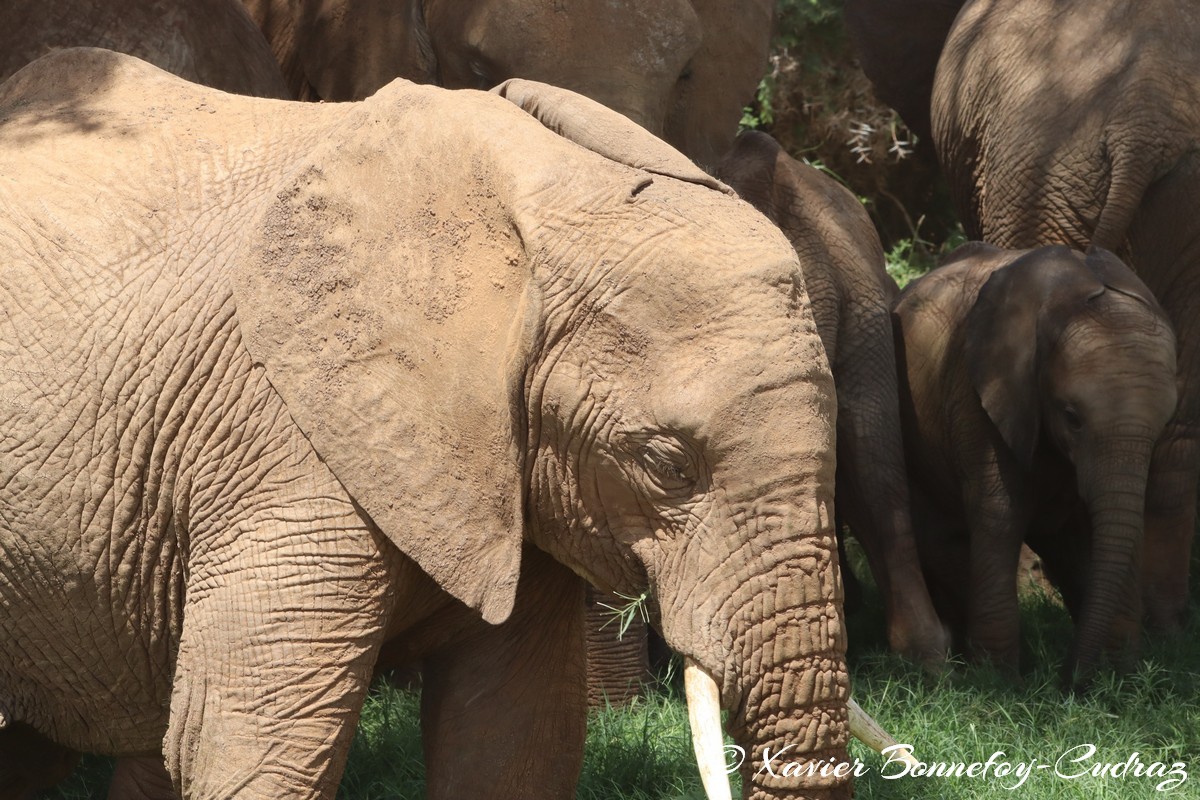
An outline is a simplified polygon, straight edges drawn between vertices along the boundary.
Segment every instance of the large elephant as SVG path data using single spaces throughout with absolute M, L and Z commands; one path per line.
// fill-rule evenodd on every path
M 630 0 L 576 0 L 566 3 L 543 0 L 243 0 L 263 30 L 296 96 L 309 99 L 362 100 L 396 77 L 453 88 L 489 88 L 509 78 L 527 78 L 567 88 L 601 102 L 662 137 L 701 164 L 714 165 L 735 136 L 741 113 L 766 70 L 774 11 L 773 0 L 661 0 L 652 4 Z
M 1076 617 L 1077 636 L 1063 671 L 1074 687 L 1083 689 L 1107 647 L 1135 650 L 1140 629 L 1136 570 L 1151 452 L 1176 407 L 1176 342 L 1167 318 L 1145 285 L 1114 256 L 1100 249 L 1085 255 L 1061 246 L 1018 252 L 972 243 L 955 252 L 946 264 L 907 286 L 894 307 L 906 445 L 913 484 L 914 517 L 924 566 L 938 611 L 974 652 L 1015 668 L 1020 653 L 1016 577 L 1022 539 L 1041 555 Z M 1083 525 L 1074 511 L 1086 508 Z
M 685 658 L 697 729 L 716 734 L 722 705 L 730 734 L 752 755 L 790 745 L 788 760 L 846 759 L 848 693 L 833 517 L 835 398 L 795 251 L 777 229 L 670 148 L 592 101 L 543 85 L 511 81 L 493 95 L 395 82 L 361 104 L 293 104 L 228 95 L 187 83 L 130 57 L 89 49 L 60 51 L 28 66 L 0 88 L 0 307 L 0 597 L 6 610 L 0 664 L 1 737 L 26 724 L 62 748 L 126 755 L 162 753 L 184 797 L 332 797 L 376 653 L 387 638 L 425 661 L 422 712 L 429 797 L 572 797 L 585 727 L 583 579 L 631 597 L 647 590 L 664 639 Z M 848 778 L 773 776 L 747 765 L 743 797 L 849 797 Z M 722 744 L 699 737 L 705 771 Z
M 717 176 L 781 228 L 804 263 L 805 281 L 817 327 L 831 364 L 838 401 L 836 496 L 837 518 L 845 521 L 862 544 L 885 603 L 889 643 L 894 650 L 933 667 L 945 662 L 948 642 L 932 606 L 919 563 L 910 517 L 908 483 L 901 432 L 891 309 L 898 288 L 885 270 L 882 248 L 868 216 L 855 197 L 834 180 L 788 156 L 772 138 L 762 132 L 744 132 L 716 171 Z
M 238 0 L 135 0 L 118 3 L 86 0 L 6 0 L 4 11 L 5 30 L 0 36 L 0 81 L 7 79 L 26 64 L 54 49 L 81 46 L 101 47 L 133 55 L 188 80 L 233 93 L 283 99 L 291 96 L 278 66 L 264 38 Z
M 1080 249 L 1093 245 L 1114 251 L 1136 271 L 1163 305 L 1179 336 L 1181 384 L 1178 412 L 1156 450 L 1148 489 L 1146 543 L 1142 563 L 1144 605 L 1148 622 L 1156 629 L 1177 629 L 1186 612 L 1200 460 L 1200 322 L 1194 310 L 1200 301 L 1196 219 L 1190 212 L 1200 201 L 1200 38 L 1200 15 L 1194 5 L 1176 0 L 1101 0 L 969 0 L 951 20 L 942 0 L 914 0 L 905 7 L 913 19 L 932 23 L 923 33 L 921 58 L 940 50 L 929 113 L 935 145 L 967 234 L 1004 247 L 1023 248 L 1062 242 Z M 866 44 L 884 66 L 875 82 L 917 77 L 895 31 L 878 24 Z M 883 15 L 883 0 L 853 0 L 853 4 Z M 935 43 L 934 29 L 941 30 L 945 46 Z

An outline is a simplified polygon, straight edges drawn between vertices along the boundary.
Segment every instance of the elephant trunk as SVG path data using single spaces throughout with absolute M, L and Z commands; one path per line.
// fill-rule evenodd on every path
M 749 517 L 745 523 L 761 530 L 750 542 L 743 535 L 745 553 L 711 553 L 737 575 L 718 569 L 695 583 L 681 582 L 679 595 L 669 589 L 663 597 L 663 626 L 668 642 L 689 657 L 685 678 L 698 760 L 710 799 L 729 797 L 717 702 L 729 713 L 727 727 L 741 751 L 744 798 L 850 798 L 851 784 L 848 767 L 835 774 L 834 767 L 848 762 L 848 683 L 836 556 L 827 503 L 822 505 L 820 530 L 799 536 L 792 525 L 778 524 L 781 516 L 773 513 Z M 690 619 L 684 603 L 672 603 L 674 597 L 706 598 Z M 717 536 L 705 542 L 697 538 L 694 546 L 708 548 L 732 536 Z M 688 648 L 694 642 L 708 642 L 708 647 Z M 753 573 L 755 564 L 768 566 Z
M 729 781 L 725 772 L 724 741 L 721 729 L 719 689 L 714 678 L 691 659 L 687 659 L 684 674 L 685 687 L 695 752 L 707 800 L 730 800 L 731 796 Z M 920 763 L 915 757 L 884 730 L 851 698 L 848 702 L 850 734 L 878 752 L 895 748 L 897 759 L 916 765 Z M 777 792 L 767 796 L 778 797 Z M 811 796 L 807 789 L 804 797 Z
M 806 657 L 787 657 L 765 670 L 747 696 L 749 702 L 731 716 L 729 726 L 734 739 L 747 753 L 741 767 L 743 798 L 757 800 L 803 798 L 839 799 L 851 797 L 853 793 L 847 746 L 850 733 L 848 688 L 842 657 L 827 653 Z
M 1115 649 L 1135 650 L 1140 632 L 1140 612 L 1136 579 L 1144 529 L 1145 492 L 1154 436 L 1148 433 L 1138 433 L 1111 440 L 1079 462 L 1079 490 L 1090 512 L 1092 532 L 1089 568 L 1073 648 L 1065 666 L 1065 676 L 1073 691 L 1083 691 L 1100 660 L 1106 644 Z

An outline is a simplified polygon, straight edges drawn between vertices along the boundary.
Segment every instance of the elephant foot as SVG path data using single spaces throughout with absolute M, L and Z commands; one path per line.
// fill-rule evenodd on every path
M 917 619 L 901 610 L 894 614 L 888 625 L 888 639 L 890 649 L 904 658 L 918 665 L 931 674 L 940 674 L 946 669 L 951 647 L 951 634 L 949 628 L 939 621 L 935 615 L 930 614 L 928 619 Z
M 948 629 L 940 626 L 931 634 L 925 635 L 908 646 L 897 647 L 894 643 L 891 648 L 907 660 L 921 667 L 923 671 L 930 675 L 941 675 L 948 671 L 951 665 L 950 657 L 951 653 L 950 643 L 951 637 Z

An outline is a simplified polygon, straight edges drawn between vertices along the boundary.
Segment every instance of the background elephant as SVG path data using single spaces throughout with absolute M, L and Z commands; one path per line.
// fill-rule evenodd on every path
M 741 113 L 768 67 L 767 59 L 774 9 L 772 0 L 664 0 L 650 4 L 628 0 L 576 0 L 567 4 L 531 0 L 243 0 L 273 48 L 294 93 L 305 99 L 348 100 L 365 98 L 396 77 L 453 88 L 488 88 L 515 76 L 564 87 L 603 103 L 667 140 L 700 164 L 715 164 L 735 136 Z
M 1168 320 L 1144 284 L 1113 255 L 1097 249 L 1086 256 L 1061 246 L 1017 253 L 971 243 L 956 251 L 946 264 L 907 286 L 894 305 L 905 438 L 913 484 L 914 516 L 922 560 L 938 611 L 975 652 L 1015 668 L 1019 652 L 1016 570 L 1023 537 L 1042 556 L 1052 578 L 1058 577 L 1076 621 L 1076 638 L 1066 665 L 1067 677 L 1082 686 L 1097 665 L 1106 644 L 1135 649 L 1139 627 L 1136 566 L 1142 537 L 1145 490 L 1153 446 L 1176 408 L 1175 340 Z M 1083 525 L 1075 510 L 1086 509 Z
M 133 55 L 188 80 L 232 93 L 279 98 L 292 96 L 264 38 L 238 0 L 133 0 L 117 3 L 88 0 L 6 0 L 4 11 L 5 32 L 0 37 L 0 82 L 30 62 L 56 48 L 79 46 L 100 47 Z
M 585 729 L 582 579 L 632 597 L 648 589 L 664 639 L 687 659 L 689 682 L 714 703 L 693 709 L 702 724 L 729 710 L 728 732 L 750 752 L 796 744 L 788 758 L 846 758 L 847 681 L 832 517 L 834 391 L 795 252 L 775 228 L 668 147 L 598 105 L 554 88 L 515 81 L 499 97 L 396 82 L 361 104 L 285 104 L 213 92 L 106 50 L 68 50 L 42 58 L 0 87 L 1 227 L 0 426 L 9 445 L 0 450 L 0 597 L 9 612 L 0 659 L 0 703 L 6 716 L 71 749 L 135 755 L 162 751 L 177 786 L 188 797 L 331 797 L 375 657 L 383 640 L 405 642 L 426 665 L 422 713 L 429 797 L 571 797 Z M 849 796 L 845 778 L 776 778 L 745 773 L 744 798 Z
M 944 663 L 949 643 L 932 606 L 919 563 L 910 517 L 907 479 L 900 425 L 895 358 L 890 311 L 898 288 L 885 270 L 881 244 L 861 203 L 842 185 L 790 157 L 766 133 L 743 133 L 717 170 L 717 175 L 782 229 L 805 265 L 805 280 L 819 334 L 831 363 L 838 399 L 836 516 L 847 524 L 862 544 L 885 603 L 889 642 L 893 650 L 930 666 Z
M 1197 221 L 1190 212 L 1200 201 L 1200 159 L 1197 155 L 1200 117 L 1200 18 L 1193 5 L 1173 0 L 1080 2 L 1076 0 L 970 0 L 953 19 L 945 2 L 918 0 L 905 6 L 905 14 L 928 23 L 910 43 L 885 24 L 861 26 L 864 66 L 879 65 L 870 75 L 882 94 L 911 80 L 910 96 L 931 96 L 931 126 L 940 163 L 948 178 L 958 213 L 969 236 L 1013 249 L 1061 242 L 1082 250 L 1093 245 L 1113 251 L 1129 264 L 1160 300 L 1178 332 L 1181 380 L 1179 408 L 1155 454 L 1147 497 L 1147 529 L 1142 583 L 1147 620 L 1154 629 L 1178 629 L 1185 613 L 1200 466 L 1200 324 L 1197 320 Z M 878 0 L 853 0 L 847 4 L 883 20 L 886 13 Z M 941 52 L 934 83 L 928 92 L 922 85 L 932 53 Z
M 933 81 L 942 47 L 964 0 L 909 0 L 903 4 L 890 0 L 844 0 L 843 10 L 846 29 L 858 55 L 860 64 L 880 99 L 899 113 L 905 124 L 917 136 L 919 153 L 933 156 L 930 111 Z

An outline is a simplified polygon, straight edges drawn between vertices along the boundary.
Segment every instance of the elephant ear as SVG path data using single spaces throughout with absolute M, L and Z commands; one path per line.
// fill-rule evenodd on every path
M 524 373 L 541 308 L 517 227 L 487 173 L 487 151 L 454 146 L 419 133 L 422 107 L 436 115 L 432 88 L 400 87 L 354 107 L 273 193 L 230 275 L 243 342 L 286 403 L 287 411 L 353 499 L 387 537 L 451 594 L 496 624 L 508 617 L 514 602 L 523 532 Z M 410 97 L 407 116 L 368 113 L 390 94 Z
M 321 0 L 307 4 L 299 27 L 298 56 L 304 76 L 316 99 L 344 101 L 365 99 L 397 77 L 420 83 L 436 83 L 437 63 L 422 12 L 422 3 L 417 0 Z
M 556 134 L 608 159 L 641 170 L 705 186 L 732 195 L 732 190 L 699 168 L 685 156 L 626 117 L 585 96 L 543 83 L 524 79 L 510 79 L 495 87 L 492 92 L 512 102 Z
M 1141 302 L 1165 320 L 1166 315 L 1151 291 L 1123 261 L 1110 251 L 1097 247 L 1091 247 L 1086 253 L 1085 266 L 1108 288 L 1135 299 Z
M 970 377 L 983 406 L 1004 439 L 1023 464 L 1030 465 L 1041 427 L 1038 371 L 1041 358 L 1057 342 L 1063 330 L 1091 300 L 1105 292 L 1106 286 L 1080 252 L 1059 244 L 1025 252 L 1008 263 L 996 268 L 984 283 L 967 318 L 964 352 Z M 1004 253 L 988 248 L 974 251 L 985 267 L 996 263 L 987 259 Z
M 1045 248 L 1025 253 L 994 270 L 983 284 L 966 318 L 964 352 L 968 374 L 986 412 L 1010 449 L 1022 465 L 1030 466 L 1040 432 L 1040 404 L 1038 394 L 1039 351 L 1046 336 L 1043 323 L 1050 293 L 1059 273 L 1058 262 L 1073 253 L 1067 248 Z M 967 258 L 978 258 L 983 270 L 996 263 L 990 258 L 1000 253 L 985 245 L 953 258 L 946 263 L 957 263 Z

